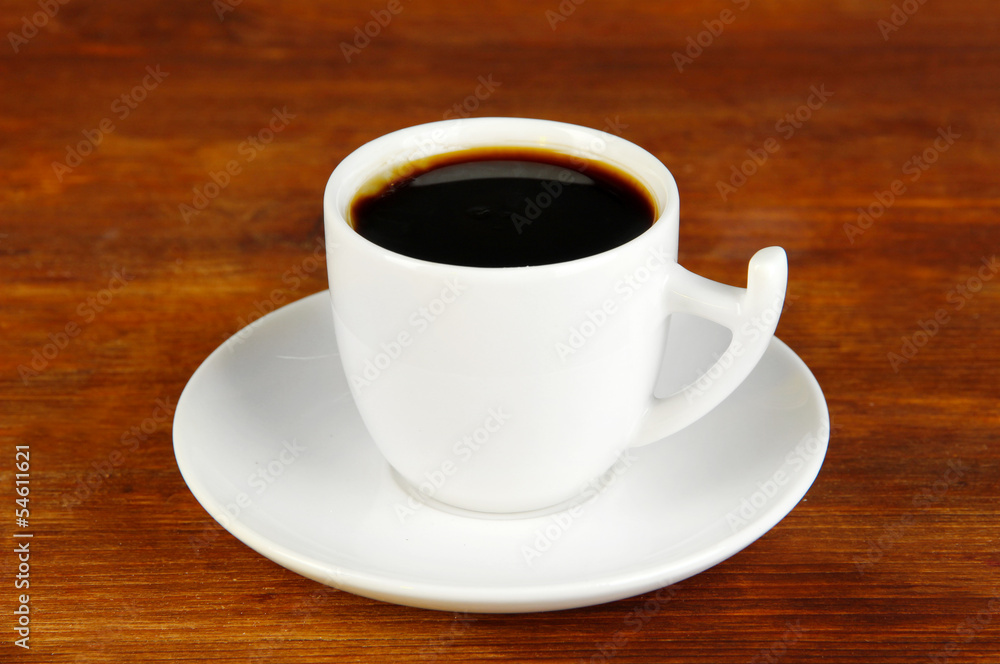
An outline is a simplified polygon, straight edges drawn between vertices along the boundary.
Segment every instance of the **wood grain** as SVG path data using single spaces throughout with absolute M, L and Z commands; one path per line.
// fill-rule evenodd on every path
M 28 39 L 40 3 L 0 2 L 0 182 L 0 478 L 5 542 L 13 542 L 14 447 L 31 447 L 31 650 L 14 647 L 17 561 L 6 544 L 0 557 L 0 660 L 7 662 L 695 662 L 699 663 L 1000 662 L 1000 416 L 998 412 L 1000 281 L 988 267 L 1000 248 L 1000 18 L 991 2 L 741 0 L 689 2 L 407 2 L 349 61 L 343 49 L 388 2 L 273 3 L 194 0 L 105 4 L 69 0 Z M 361 143 L 394 129 L 450 114 L 543 117 L 616 130 L 657 155 L 674 172 L 682 193 L 681 263 L 707 277 L 742 285 L 746 261 L 758 247 L 779 243 L 790 253 L 790 302 L 777 333 L 809 364 L 827 394 L 834 430 L 827 461 L 807 499 L 773 530 L 738 555 L 658 596 L 654 593 L 602 606 L 538 615 L 461 615 L 399 607 L 327 589 L 263 559 L 215 525 L 186 488 L 173 460 L 169 411 L 195 368 L 277 288 L 286 303 L 326 288 L 325 269 L 301 270 L 322 233 L 321 195 L 331 168 Z M 230 161 L 241 167 L 197 215 L 182 211 Z M 721 196 L 719 184 L 766 145 L 778 146 L 744 183 Z M 912 357 L 891 362 L 906 338 L 922 345 Z M 942 321 L 932 337 L 919 336 L 940 311 Z M 286 123 L 264 142 L 276 111 Z M 494 90 L 475 96 L 484 79 Z

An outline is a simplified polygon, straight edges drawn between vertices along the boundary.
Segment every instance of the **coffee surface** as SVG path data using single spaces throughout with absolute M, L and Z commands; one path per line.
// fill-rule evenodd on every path
M 443 155 L 426 160 L 407 174 L 388 178 L 385 185 L 358 195 L 351 205 L 350 220 L 356 232 L 375 243 L 397 253 L 432 262 L 479 267 L 516 267 L 564 262 L 604 252 L 632 240 L 651 227 L 657 213 L 649 195 L 637 181 L 609 165 L 559 153 L 534 149 L 496 148 Z

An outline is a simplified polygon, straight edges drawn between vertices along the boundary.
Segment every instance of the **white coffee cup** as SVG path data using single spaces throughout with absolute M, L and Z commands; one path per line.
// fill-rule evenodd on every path
M 761 250 L 750 260 L 747 289 L 724 285 L 693 274 L 677 264 L 679 194 L 671 173 L 652 154 L 619 137 L 584 127 L 549 121 L 517 118 L 476 118 L 433 123 L 395 131 L 359 148 L 340 163 L 329 179 L 324 200 L 329 279 L 338 348 L 357 408 L 380 451 L 409 490 L 432 503 L 479 513 L 524 514 L 571 504 L 630 447 L 655 442 L 695 422 L 726 398 L 750 374 L 771 341 L 783 303 L 787 277 L 786 253 L 778 246 Z M 392 252 L 355 233 L 348 216 L 352 202 L 363 187 L 431 156 L 490 146 L 542 148 L 611 165 L 634 176 L 647 190 L 657 209 L 657 221 L 640 236 L 611 250 L 568 262 L 525 267 L 483 268 L 433 263 Z M 671 313 L 695 314 L 728 327 L 733 335 L 729 348 L 697 383 L 699 388 L 657 399 L 653 394 L 665 347 Z

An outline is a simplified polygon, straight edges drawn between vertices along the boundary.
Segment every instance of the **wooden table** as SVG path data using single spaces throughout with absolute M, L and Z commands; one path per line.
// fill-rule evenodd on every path
M 3 662 L 410 662 L 1000 662 L 1000 448 L 998 442 L 1000 135 L 1000 16 L 987 0 L 811 3 L 793 0 L 590 2 L 246 2 L 227 0 L 103 4 L 79 0 L 5 1 L 0 65 L 0 390 L 1 577 L 0 636 Z M 677 585 L 669 603 L 651 594 L 600 606 L 536 615 L 465 615 L 406 608 L 327 589 L 263 559 L 216 525 L 187 490 L 172 456 L 171 414 L 186 380 L 212 350 L 256 315 L 277 288 L 284 304 L 326 288 L 325 269 L 302 269 L 322 236 L 321 196 L 329 172 L 346 154 L 369 139 L 403 126 L 463 115 L 539 116 L 612 130 L 652 151 L 674 172 L 682 193 L 681 263 L 700 274 L 741 286 L 752 251 L 772 243 L 786 247 L 790 261 L 789 303 L 777 332 L 814 371 L 830 403 L 833 432 L 826 463 L 805 501 L 767 535 L 727 561 Z M 30 451 L 27 527 L 16 523 L 16 452 Z M 21 594 L 29 595 L 29 651 L 16 646 Z M 26 575 L 15 549 L 30 541 Z

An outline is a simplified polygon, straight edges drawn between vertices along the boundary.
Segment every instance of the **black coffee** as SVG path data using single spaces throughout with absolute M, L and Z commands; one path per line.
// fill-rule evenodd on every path
M 510 267 L 558 263 L 597 254 L 628 242 L 649 229 L 656 217 L 655 207 L 644 187 L 628 175 L 602 163 L 539 149 L 489 148 L 432 157 L 402 176 L 389 176 L 387 183 L 374 191 L 362 191 L 351 205 L 350 220 L 357 233 L 375 243 L 400 254 L 438 263 L 482 267 Z

